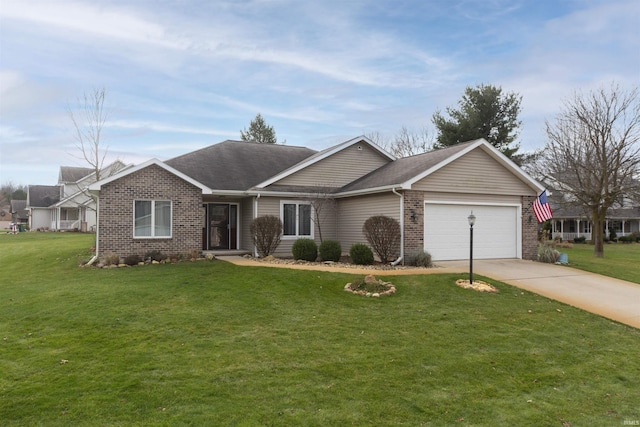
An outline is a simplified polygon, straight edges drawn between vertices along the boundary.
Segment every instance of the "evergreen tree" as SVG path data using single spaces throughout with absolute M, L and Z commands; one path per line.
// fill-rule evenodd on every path
M 519 149 L 519 143 L 515 143 L 518 133 L 518 127 L 522 124 L 517 115 L 521 112 L 521 96 L 514 93 L 503 93 L 501 88 L 482 84 L 475 88 L 467 87 L 462 98 L 458 103 L 459 109 L 447 107 L 446 112 L 450 118 L 445 118 L 439 111 L 433 115 L 432 120 L 438 131 L 435 147 L 442 148 L 468 141 L 483 138 L 508 157 L 512 158 Z
M 268 126 L 259 112 L 254 119 L 250 123 L 249 128 L 240 131 L 240 136 L 242 141 L 273 144 L 277 143 L 276 133 L 272 126 Z

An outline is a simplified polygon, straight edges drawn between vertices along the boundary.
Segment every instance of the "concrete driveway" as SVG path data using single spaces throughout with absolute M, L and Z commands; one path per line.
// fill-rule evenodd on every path
M 473 266 L 474 274 L 482 275 L 582 309 L 617 321 L 640 329 L 640 284 L 629 282 L 575 269 L 567 266 L 555 265 L 523 260 L 507 259 L 509 260 L 475 260 Z M 443 270 L 452 271 L 469 272 L 469 261 L 437 262 Z

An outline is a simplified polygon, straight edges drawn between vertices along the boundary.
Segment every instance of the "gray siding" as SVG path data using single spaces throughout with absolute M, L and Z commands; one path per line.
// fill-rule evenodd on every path
M 470 203 L 476 203 L 483 204 L 481 203 L 500 204 L 520 204 L 520 196 L 495 195 L 493 194 L 466 194 L 451 192 L 435 192 L 429 191 L 424 193 L 424 200 L 429 201 L 455 202 Z
M 274 183 L 278 185 L 317 186 L 330 187 L 341 187 L 365 175 L 389 162 L 390 161 L 379 154 L 380 153 L 365 143 L 357 143 L 346 148 L 301 170 Z
M 250 198 L 246 198 L 242 199 L 239 206 L 240 224 L 240 232 L 239 249 L 251 251 L 253 254 L 253 245 L 250 233 L 250 225 L 254 215 L 254 197 Z
M 320 211 L 320 216 L 323 240 L 334 239 L 338 240 L 337 215 L 337 205 L 330 202 Z M 294 200 L 305 201 L 301 199 L 288 198 L 268 197 L 262 196 L 258 201 L 258 216 L 273 215 L 280 218 L 280 204 L 281 200 Z M 283 238 L 274 256 L 283 257 L 292 257 L 291 248 L 296 239 L 285 239 Z M 315 222 L 315 217 L 313 217 L 314 229 L 314 239 L 319 246 L 320 242 L 320 234 L 318 226 Z
M 435 191 L 442 191 L 460 193 L 469 193 L 484 194 L 488 193 L 500 195 L 536 195 L 535 191 L 481 149 L 476 149 L 447 165 L 441 169 L 412 185 L 412 190 Z
M 390 192 L 377 194 L 343 199 L 338 199 L 338 239 L 341 243 L 343 252 L 348 252 L 352 244 L 359 243 L 367 243 L 362 231 L 362 227 L 364 223 L 369 217 L 377 215 L 383 215 L 400 220 L 400 197 Z

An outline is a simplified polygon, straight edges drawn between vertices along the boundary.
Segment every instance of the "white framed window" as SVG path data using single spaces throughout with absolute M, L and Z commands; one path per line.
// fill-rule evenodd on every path
M 172 227 L 172 202 L 161 200 L 134 200 L 134 238 L 170 238 Z
M 312 216 L 312 207 L 309 202 L 295 201 L 281 201 L 280 210 L 280 215 L 283 225 L 283 239 L 293 239 L 301 237 L 313 238 L 314 236 Z

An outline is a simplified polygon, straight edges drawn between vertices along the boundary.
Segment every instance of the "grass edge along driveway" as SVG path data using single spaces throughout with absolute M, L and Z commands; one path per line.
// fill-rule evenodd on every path
M 481 294 L 454 286 L 456 275 L 398 276 L 391 278 L 398 288 L 398 295 L 377 299 L 354 296 L 341 290 L 352 275 L 267 268 L 241 268 L 217 260 L 105 270 L 77 268 L 77 259 L 88 256 L 91 236 L 29 233 L 0 240 L 0 314 L 0 417 L 3 425 L 270 425 L 313 426 L 336 425 L 620 425 L 640 419 L 638 406 L 640 331 L 501 283 L 498 294 Z

